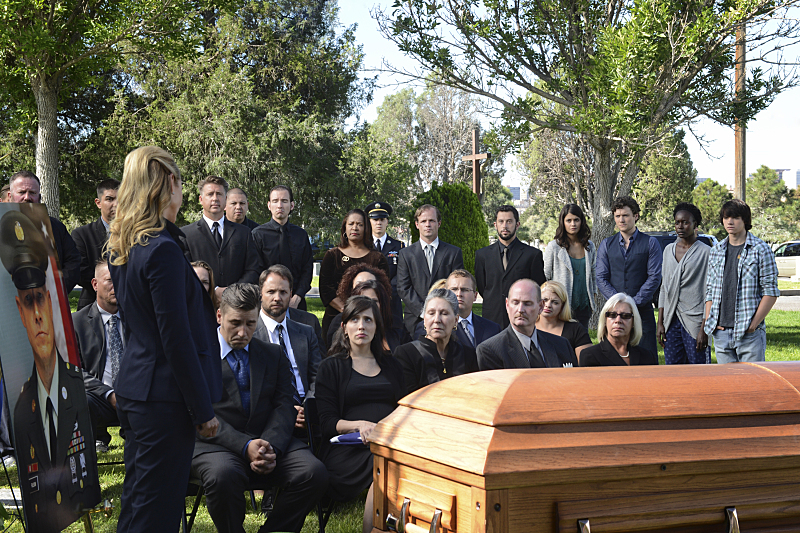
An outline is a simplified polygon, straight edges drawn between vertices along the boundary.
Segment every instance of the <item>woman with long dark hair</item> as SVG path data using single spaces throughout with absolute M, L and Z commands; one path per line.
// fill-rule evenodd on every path
M 222 385 L 219 347 L 215 338 L 215 321 L 211 300 L 187 260 L 179 243 L 182 234 L 174 223 L 182 203 L 182 185 L 179 171 L 171 155 L 159 147 L 134 149 L 125 159 L 123 178 L 119 191 L 116 217 L 111 224 L 108 244 L 110 271 L 124 326 L 125 353 L 114 388 L 121 427 L 125 434 L 125 475 L 117 530 L 127 532 L 177 530 L 183 510 L 196 434 L 209 438 L 215 436 L 219 425 L 211 405 L 221 397 Z
M 350 296 L 362 295 L 372 298 L 378 305 L 382 320 L 384 324 L 392 325 L 392 318 L 389 293 L 386 292 L 384 284 L 376 279 L 368 279 L 355 285 L 348 293 L 348 300 Z M 388 326 L 384 331 L 385 348 L 393 353 L 396 348 L 403 344 L 406 340 L 404 336 L 405 330 L 399 330 Z M 328 337 L 328 344 L 333 347 L 335 343 L 334 338 L 337 334 L 341 334 L 342 313 L 333 318 L 329 328 Z
M 344 273 L 348 268 L 356 264 L 363 263 L 382 270 L 389 276 L 388 263 L 384 255 L 375 249 L 371 237 L 367 232 L 368 224 L 366 215 L 361 209 L 354 209 L 347 213 L 341 225 L 339 245 L 327 251 L 320 267 L 319 286 L 320 297 L 325 308 L 322 324 L 323 339 L 328 339 L 328 330 L 334 317 L 343 310 L 345 301 L 340 299 L 337 292 Z
M 373 457 L 368 446 L 369 436 L 376 423 L 391 413 L 406 392 L 402 368 L 384 348 L 384 325 L 376 302 L 367 296 L 352 296 L 344 305 L 341 335 L 337 335 L 332 349 L 335 353 L 321 362 L 317 375 L 315 392 L 323 441 L 322 459 L 330 474 L 328 493 L 335 501 L 350 501 L 368 488 L 364 520 L 364 531 L 372 530 L 372 479 Z M 364 446 L 330 444 L 330 438 L 349 433 L 358 433 Z
M 563 207 L 559 216 L 559 223 L 554 240 L 547 244 L 544 254 L 544 269 L 546 278 L 561 283 L 566 288 L 573 317 L 586 329 L 595 307 L 595 295 L 597 291 L 595 275 L 596 247 L 590 239 L 591 232 L 582 209 L 577 204 L 568 204 Z

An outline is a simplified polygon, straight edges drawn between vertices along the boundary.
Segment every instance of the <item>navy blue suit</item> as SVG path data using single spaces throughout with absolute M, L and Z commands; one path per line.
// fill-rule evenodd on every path
M 166 228 L 148 239 L 146 246 L 133 246 L 126 264 L 110 268 L 124 328 L 125 352 L 115 386 L 120 424 L 126 435 L 125 452 L 126 475 L 117 532 L 177 530 L 180 522 L 195 440 L 195 425 L 210 421 L 214 416 L 212 404 L 221 398 L 222 386 L 219 352 L 213 308 L 209 297 L 186 259 L 178 242 L 182 234 L 175 225 L 168 222 Z

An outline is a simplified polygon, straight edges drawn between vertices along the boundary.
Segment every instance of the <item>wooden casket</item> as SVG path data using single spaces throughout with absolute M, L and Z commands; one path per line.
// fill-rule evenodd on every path
M 510 370 L 490 371 L 452 378 L 425 388 L 404 398 L 397 409 L 377 425 L 371 437 L 374 460 L 374 532 L 388 530 L 387 517 L 398 531 L 413 533 L 430 531 L 463 533 L 504 532 L 682 532 L 800 532 L 800 362 L 694 366 Z

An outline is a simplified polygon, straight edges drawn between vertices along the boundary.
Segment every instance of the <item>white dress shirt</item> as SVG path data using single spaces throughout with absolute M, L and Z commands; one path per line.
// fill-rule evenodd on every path
M 268 330 L 271 343 L 280 345 L 277 329 L 278 324 L 283 326 L 284 335 L 283 336 L 287 354 L 290 361 L 296 384 L 296 388 L 300 397 L 305 397 L 305 393 L 300 373 L 293 351 L 287 325 L 287 318 L 285 314 L 283 321 L 278 323 L 262 310 L 260 312 L 260 316 Z

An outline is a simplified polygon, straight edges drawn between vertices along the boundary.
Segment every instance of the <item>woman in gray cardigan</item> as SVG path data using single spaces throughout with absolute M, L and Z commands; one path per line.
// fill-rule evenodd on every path
M 559 224 L 554 240 L 547 244 L 544 254 L 544 269 L 546 280 L 554 280 L 564 285 L 569 295 L 573 318 L 587 328 L 595 306 L 595 294 L 597 290 L 595 276 L 596 246 L 589 240 L 590 232 L 584 213 L 577 204 L 566 204 L 559 215 Z

